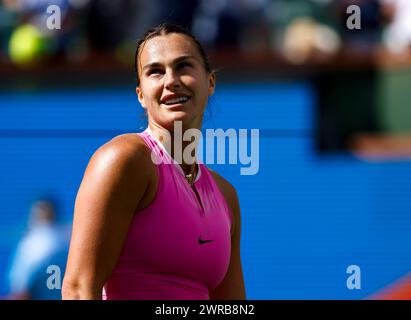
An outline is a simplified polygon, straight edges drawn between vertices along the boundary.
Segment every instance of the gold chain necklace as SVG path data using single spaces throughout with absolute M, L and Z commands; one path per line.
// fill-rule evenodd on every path
M 192 167 L 189 173 L 187 174 L 185 174 L 185 176 L 187 180 L 191 187 L 193 185 L 194 175 L 196 165 L 195 162 L 192 166 Z

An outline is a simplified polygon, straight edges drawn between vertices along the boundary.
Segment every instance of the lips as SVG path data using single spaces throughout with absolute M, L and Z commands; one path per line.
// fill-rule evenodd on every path
M 161 101 L 161 103 L 166 105 L 169 106 L 175 105 L 178 104 L 182 104 L 188 101 L 191 97 L 187 95 L 181 94 L 172 94 L 170 95 L 166 95 Z

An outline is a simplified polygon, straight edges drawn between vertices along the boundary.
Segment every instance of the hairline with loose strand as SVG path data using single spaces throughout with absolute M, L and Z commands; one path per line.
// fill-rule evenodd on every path
M 195 36 L 191 34 L 188 30 L 181 26 L 176 24 L 167 23 L 163 23 L 148 30 L 144 35 L 138 42 L 135 53 L 134 60 L 134 70 L 136 74 L 137 85 L 140 85 L 139 68 L 138 62 L 140 61 L 139 57 L 147 41 L 153 38 L 158 36 L 162 36 L 170 34 L 181 34 L 186 36 L 192 41 L 193 41 L 199 52 L 202 59 L 203 65 L 207 73 L 211 73 L 216 71 L 211 69 L 210 65 L 209 60 L 200 42 L 196 38 Z

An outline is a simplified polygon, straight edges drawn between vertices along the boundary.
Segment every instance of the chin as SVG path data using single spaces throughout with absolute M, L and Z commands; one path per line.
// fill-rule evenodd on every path
M 167 121 L 168 127 L 171 127 L 174 131 L 174 122 L 177 121 L 182 121 L 183 127 L 185 123 L 189 123 L 192 122 L 193 118 L 192 115 L 189 114 L 183 111 L 176 111 L 169 115 L 168 114 Z

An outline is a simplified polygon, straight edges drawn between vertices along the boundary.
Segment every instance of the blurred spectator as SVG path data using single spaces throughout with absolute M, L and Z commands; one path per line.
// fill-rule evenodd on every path
M 394 53 L 401 53 L 407 51 L 411 48 L 411 0 L 380 0 L 383 7 L 384 18 L 388 21 L 388 25 L 384 31 L 383 40 L 384 43 L 389 50 Z
M 130 25 L 133 18 L 133 14 L 139 9 L 136 1 L 128 0 L 119 1 L 105 0 L 92 0 L 89 6 L 85 18 L 85 25 L 88 42 L 94 49 L 103 50 L 114 50 L 119 45 L 125 37 L 127 29 Z
M 64 274 L 68 251 L 68 236 L 56 222 L 56 205 L 49 199 L 41 199 L 33 203 L 31 207 L 28 232 L 21 240 L 18 245 L 11 263 L 8 275 L 8 279 L 10 290 L 9 299 L 17 299 L 50 300 L 61 299 L 61 281 Z M 57 266 L 60 270 L 59 274 L 52 274 L 48 269 L 49 266 Z M 54 286 L 50 287 L 50 277 L 55 277 L 52 282 Z
M 337 52 L 341 46 L 341 38 L 336 30 L 337 25 L 332 16 L 332 0 L 273 0 L 269 2 L 264 11 L 265 18 L 270 25 L 269 47 L 276 52 L 281 52 L 287 60 L 295 64 L 304 63 L 315 57 L 321 57 L 331 55 Z
M 80 17 L 90 0 L 2 0 L 4 7 L 2 10 L 3 15 L 15 17 L 14 19 L 9 19 L 5 27 L 10 30 L 8 34 L 10 40 L 8 44 L 8 51 L 10 60 L 21 66 L 28 66 L 36 64 L 47 58 L 61 54 L 65 54 L 75 42 L 76 38 L 84 32 L 78 32 L 82 25 L 82 19 Z M 54 10 L 49 12 L 48 9 L 51 5 L 59 7 L 60 19 L 53 19 L 58 14 Z M 55 28 L 51 28 L 47 22 L 49 18 L 53 18 L 50 21 L 54 23 L 60 22 L 60 25 L 54 25 Z
M 341 41 L 339 36 L 336 31 L 335 31 L 327 25 L 321 24 L 309 17 L 302 17 L 292 21 L 288 26 L 284 33 L 283 52 L 285 56 L 289 61 L 297 64 L 305 62 L 315 55 L 330 55 L 335 53 L 341 48 Z
M 0 0 L 0 42 L 2 53 L 1 60 L 5 60 L 7 50 L 9 59 L 16 64 L 24 66 L 34 64 L 51 57 L 62 57 L 70 62 L 95 61 L 95 53 L 104 58 L 114 57 L 123 64 L 131 64 L 136 41 L 149 27 L 164 22 L 172 22 L 182 25 L 193 32 L 202 43 L 210 49 L 228 49 L 259 52 L 272 50 L 283 53 L 288 60 L 294 63 L 302 63 L 314 56 L 321 58 L 336 52 L 343 46 L 350 51 L 368 53 L 383 41 L 390 51 L 398 53 L 406 51 L 411 42 L 411 1 L 406 0 L 196 0 L 47 0 Z M 46 20 L 51 16 L 47 11 L 48 5 L 58 5 L 62 15 L 61 19 L 62 27 L 58 30 L 48 30 Z M 354 4 L 361 8 L 361 30 L 349 30 L 346 24 L 350 15 L 347 11 L 347 7 Z
M 353 50 L 361 52 L 368 52 L 376 47 L 381 41 L 381 34 L 383 25 L 381 20 L 382 16 L 381 0 L 343 0 L 336 3 L 339 18 L 341 34 L 344 44 L 349 50 Z M 347 27 L 347 20 L 351 13 L 347 13 L 347 8 L 351 5 L 357 5 L 360 9 L 360 29 L 356 29 L 352 30 Z
M 223 11 L 226 6 L 226 1 L 210 0 L 201 0 L 200 6 L 195 14 L 192 29 L 194 34 L 206 47 L 210 47 L 214 45 L 219 29 L 218 21 L 220 13 Z
M 268 0 L 202 0 L 194 18 L 193 28 L 193 32 L 200 40 L 205 45 L 209 47 L 216 47 L 221 48 L 225 47 L 234 48 L 238 48 L 242 45 L 244 49 L 248 49 L 250 43 L 256 44 L 253 40 L 259 40 L 261 33 L 255 33 L 256 29 L 261 30 L 261 26 L 264 25 L 264 10 L 267 6 Z M 255 39 L 250 39 L 250 36 L 255 36 Z
M 191 31 L 193 19 L 194 14 L 197 9 L 199 4 L 199 0 L 159 0 L 160 7 L 159 18 L 159 22 L 165 23 L 166 22 L 179 24 Z
M 191 31 L 193 21 L 193 17 L 198 7 L 199 0 L 153 0 L 149 1 L 141 0 L 123 0 L 114 2 L 110 0 L 94 0 L 90 7 L 88 15 L 85 20 L 87 21 L 87 33 L 91 43 L 94 48 L 109 50 L 115 49 L 116 58 L 123 63 L 132 65 L 137 40 L 142 37 L 146 30 L 158 24 L 167 22 L 179 24 Z

